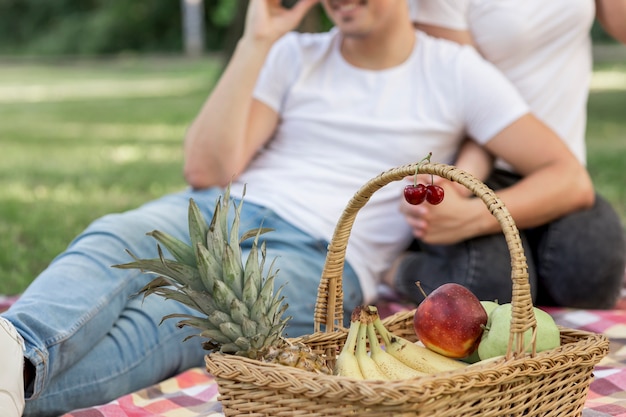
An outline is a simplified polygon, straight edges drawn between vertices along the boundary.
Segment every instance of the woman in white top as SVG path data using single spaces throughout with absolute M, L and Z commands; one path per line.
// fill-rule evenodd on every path
M 473 46 L 514 84 L 535 115 L 557 132 L 581 163 L 586 164 L 585 131 L 586 127 L 588 90 L 592 69 L 590 29 L 596 16 L 607 32 L 620 41 L 626 43 L 626 0 L 528 0 L 524 1 L 492 0 L 409 0 L 412 18 L 417 28 L 433 35 Z M 576 213 L 543 227 L 523 231 L 530 262 L 531 277 L 537 302 L 542 304 L 594 308 L 611 307 L 618 296 L 623 277 L 626 252 L 622 225 L 614 211 L 604 199 L 596 195 L 596 204 L 592 209 Z M 413 282 L 423 277 L 440 276 L 442 281 L 452 280 L 464 283 L 480 294 L 497 285 L 497 279 L 507 279 L 493 261 L 476 259 L 471 255 L 487 242 L 472 242 L 463 248 L 437 245 L 445 234 L 445 225 L 439 208 L 403 205 L 403 210 L 407 215 L 417 241 L 418 251 L 402 257 L 390 279 L 402 293 L 419 301 L 421 296 L 415 293 Z M 496 169 L 486 183 L 498 189 L 517 181 L 518 177 L 508 165 L 496 160 Z M 505 255 L 503 246 L 492 250 L 494 258 Z M 435 279 L 432 286 L 441 284 Z

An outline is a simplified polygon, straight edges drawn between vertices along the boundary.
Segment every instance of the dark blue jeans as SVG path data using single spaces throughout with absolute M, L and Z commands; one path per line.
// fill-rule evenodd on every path
M 614 306 L 620 294 L 625 272 L 626 248 L 623 226 L 618 216 L 608 202 L 597 194 L 595 205 L 590 209 L 576 212 L 542 226 L 519 231 L 528 263 L 529 278 L 534 304 L 542 306 L 561 306 L 591 309 L 606 309 Z M 401 295 L 418 304 L 424 298 L 414 283 L 419 280 L 426 293 L 447 282 L 459 283 L 470 289 L 482 300 L 497 300 L 501 303 L 510 302 L 512 291 L 510 257 L 503 233 L 475 238 L 455 245 L 429 245 L 416 240 L 398 267 L 395 279 L 396 289 Z M 485 183 L 495 190 L 501 189 L 520 179 L 516 176 L 502 171 L 495 171 Z

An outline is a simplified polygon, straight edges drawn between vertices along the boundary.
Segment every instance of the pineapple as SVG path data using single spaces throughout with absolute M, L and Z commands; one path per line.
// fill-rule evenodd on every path
M 271 230 L 261 227 L 245 232 L 239 237 L 240 216 L 243 200 L 237 206 L 230 198 L 229 186 L 222 197 L 218 198 L 210 225 L 206 222 L 194 200 L 190 198 L 189 211 L 189 230 L 191 246 L 159 230 L 148 233 L 157 241 L 158 259 L 140 259 L 128 251 L 135 261 L 114 267 L 129 269 L 137 269 L 159 275 L 139 291 L 146 296 L 154 294 L 183 303 L 197 311 L 200 315 L 174 314 L 166 315 L 162 319 L 179 318 L 178 327 L 190 326 L 199 330 L 198 336 L 204 338 L 203 348 L 209 351 L 242 356 L 263 361 L 276 363 L 326 374 L 332 373 L 323 358 L 301 343 L 293 343 L 281 336 L 290 317 L 282 318 L 288 306 L 280 294 L 282 287 L 274 291 L 275 272 L 272 261 L 265 278 L 263 274 L 266 257 L 265 241 L 259 245 L 259 236 Z M 240 243 L 248 239 L 255 238 L 244 266 Z M 229 231 L 228 227 L 228 210 L 232 201 L 235 214 Z M 175 260 L 166 259 L 160 245 L 166 248 Z

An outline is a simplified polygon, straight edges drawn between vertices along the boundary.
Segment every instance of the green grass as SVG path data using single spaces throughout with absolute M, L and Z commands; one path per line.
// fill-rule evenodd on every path
M 185 129 L 198 110 L 214 82 L 220 67 L 215 60 L 206 59 L 196 61 L 174 60 L 130 60 L 48 65 L 3 64 L 0 69 L 0 216 L 0 293 L 18 293 L 92 220 L 106 213 L 122 211 L 185 186 L 182 176 L 182 141 Z
M 0 64 L 0 199 L 0 293 L 11 294 L 20 292 L 92 220 L 104 214 L 128 209 L 185 186 L 182 176 L 182 140 L 185 129 L 200 107 L 218 74 L 219 62 L 207 58 L 200 60 L 137 59 L 48 64 Z M 590 101 L 589 136 L 589 168 L 598 190 L 611 201 L 626 221 L 626 198 L 624 166 L 626 162 L 626 113 L 626 63 L 619 66 L 599 68 Z
M 588 109 L 589 115 L 587 132 L 588 160 L 588 167 L 598 192 L 611 201 L 623 220 L 626 224 L 626 77 L 626 63 L 608 65 L 598 65 L 594 74 Z

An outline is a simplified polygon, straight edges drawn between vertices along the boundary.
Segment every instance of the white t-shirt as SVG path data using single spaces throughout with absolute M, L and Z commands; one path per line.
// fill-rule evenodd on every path
M 276 43 L 269 56 L 258 81 L 254 96 L 277 111 L 282 116 L 273 138 L 257 155 L 231 188 L 235 196 L 247 184 L 246 199 L 274 210 L 278 215 L 314 237 L 330 240 L 340 215 L 353 194 L 370 179 L 390 168 L 419 161 L 432 150 L 434 162 L 452 162 L 465 131 L 484 144 L 505 127 L 529 111 L 527 106 L 511 84 L 490 64 L 483 60 L 472 48 L 433 38 L 418 32 L 416 46 L 411 56 L 401 65 L 385 70 L 375 71 L 356 68 L 345 61 L 339 51 L 341 35 L 338 30 L 319 34 L 288 34 Z M 411 240 L 410 230 L 398 209 L 404 183 L 398 182 L 379 189 L 359 213 L 353 226 L 345 257 L 359 277 L 366 302 L 372 301 L 381 275 Z
M 560 136 L 582 163 L 586 163 L 585 131 L 586 127 L 586 110 L 592 66 L 590 31 L 595 15 L 595 4 L 592 0 L 410 0 L 412 21 L 459 30 L 469 30 L 480 53 L 502 71 L 515 86 L 530 106 L 531 110 Z

